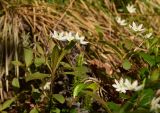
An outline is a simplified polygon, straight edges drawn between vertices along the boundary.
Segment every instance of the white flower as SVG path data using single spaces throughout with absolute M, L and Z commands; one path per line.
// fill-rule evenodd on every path
M 73 40 L 75 40 L 79 42 L 81 42 L 79 43 L 85 45 L 90 42 L 84 41 L 84 37 L 82 36 L 81 38 L 78 34 L 78 33 L 75 34 L 71 32 L 68 33 L 68 32 L 63 33 L 65 32 L 57 33 L 57 31 L 53 31 L 55 32 L 51 34 L 51 37 L 61 41 L 69 41 L 69 42 Z
M 127 25 L 126 20 L 122 19 L 120 18 L 122 17 L 116 17 L 116 20 L 119 25 L 123 26 Z
M 138 81 L 136 80 L 132 83 L 130 83 L 132 82 L 127 79 L 125 79 L 125 83 L 124 83 L 127 88 L 127 90 L 134 90 L 138 85 Z
M 51 34 L 52 38 L 54 38 L 61 41 L 66 41 L 67 40 L 64 34 L 64 32 L 58 33 L 56 32 L 58 31 L 53 31 L 55 32 Z
M 160 106 L 159 102 L 160 104 L 160 97 L 156 98 L 154 97 L 151 102 L 151 108 L 150 109 L 151 111 L 155 111 L 155 113 L 159 113 Z
M 143 84 L 138 86 L 138 81 L 137 80 L 133 81 L 133 83 L 130 82 L 132 81 L 130 81 L 127 79 L 123 80 L 123 78 L 121 78 L 119 82 L 116 80 L 115 79 L 115 84 L 111 85 L 115 88 L 117 89 L 115 90 L 121 93 L 126 93 L 127 90 L 132 91 L 138 91 L 144 88 L 144 85 Z
M 58 40 L 62 41 L 66 41 L 67 39 L 64 34 L 64 32 L 63 32 L 59 33 L 59 35 Z
M 127 7 L 126 7 L 129 13 L 135 13 L 136 11 L 136 7 L 135 9 L 134 5 L 128 4 Z
M 130 28 L 136 32 L 142 31 L 146 30 L 143 28 L 142 30 L 143 24 L 137 25 L 135 25 L 137 24 L 133 21 L 132 25 L 129 25 Z
M 124 83 L 127 88 L 127 90 L 134 91 L 138 91 L 143 89 L 144 87 L 144 85 L 143 84 L 138 86 L 138 81 L 137 80 L 133 81 L 133 83 L 130 82 L 132 81 L 130 81 L 127 79 L 125 79 L 125 83 Z
M 149 33 L 144 36 L 144 37 L 148 39 L 149 38 L 151 38 L 152 34 L 153 33 Z
M 45 90 L 49 90 L 50 88 L 50 86 L 51 82 L 46 82 L 46 83 L 43 88 Z
M 75 38 L 72 32 L 66 33 L 66 36 L 65 36 L 68 41 L 71 41 L 75 39 Z
M 127 88 L 126 87 L 124 84 L 124 81 L 122 77 L 119 82 L 116 80 L 115 79 L 115 84 L 111 85 L 115 88 L 117 89 L 115 90 L 121 93 L 126 93 Z

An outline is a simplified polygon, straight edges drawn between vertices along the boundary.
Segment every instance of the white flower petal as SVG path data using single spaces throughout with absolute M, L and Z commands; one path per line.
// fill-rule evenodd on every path
M 148 38 L 146 39 L 151 38 L 152 34 L 153 33 L 149 33 L 145 35 L 144 38 Z
M 45 89 L 43 90 L 49 90 L 50 88 L 50 86 L 51 82 L 46 82 L 46 83 L 43 88 Z
M 58 39 L 56 38 L 58 38 L 58 34 L 57 31 L 53 31 L 55 32 L 51 34 L 52 38 Z
M 135 87 L 134 91 L 139 91 L 143 89 L 144 87 L 143 83 L 142 85 L 140 85 L 136 87 Z
M 151 102 L 151 106 L 150 111 L 155 111 L 153 112 L 160 113 L 158 111 L 160 110 L 160 106 L 159 101 L 160 103 L 160 97 L 156 98 L 157 97 L 154 97 Z
M 123 78 L 120 78 L 120 82 L 119 82 L 121 85 L 125 83 L 124 82 Z
M 117 89 L 117 87 L 118 89 L 117 84 L 113 84 L 112 86 Z
M 136 86 L 137 88 L 138 82 L 136 79 L 132 84 L 132 85 L 135 89 Z
M 90 42 L 84 41 L 80 41 L 80 44 L 85 45 L 89 43 Z
M 127 25 L 126 20 L 119 18 L 121 17 L 116 17 L 116 20 L 119 25 L 123 26 Z
M 58 40 L 63 41 L 67 41 L 67 37 L 65 36 L 61 37 L 60 36 Z
M 144 31 L 146 29 L 142 28 L 143 26 L 143 24 L 137 25 L 136 24 L 133 20 L 132 25 L 129 25 L 129 26 L 132 30 L 136 32 L 140 31 Z
M 119 84 L 117 80 L 115 78 L 115 83 L 118 84 Z
M 134 5 L 128 4 L 127 7 L 126 7 L 129 13 L 135 13 L 136 11 L 136 7 L 135 9 Z
M 127 90 L 124 84 L 124 81 L 122 77 L 119 81 L 119 83 L 116 79 L 115 82 L 116 83 L 112 85 L 116 90 L 118 92 L 122 93 L 126 93 L 126 89 Z
M 127 79 L 125 79 L 125 83 L 123 83 L 127 86 L 130 86 L 131 84 L 131 82 Z

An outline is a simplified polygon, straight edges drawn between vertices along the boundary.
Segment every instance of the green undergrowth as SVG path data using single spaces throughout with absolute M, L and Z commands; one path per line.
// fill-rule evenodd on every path
M 10 113 L 14 112 L 19 113 L 153 113 L 159 113 L 160 109 L 159 107 L 160 69 L 160 25 L 159 21 L 160 7 L 160 0 L 97 0 L 25 0 L 0 0 L 0 82 L 0 112 L 5 113 Z M 131 13 L 127 8 L 128 4 L 133 5 Z M 67 38 L 62 36 L 67 34 Z M 55 36 L 55 30 L 58 33 Z M 60 38 L 66 38 L 65 41 Z

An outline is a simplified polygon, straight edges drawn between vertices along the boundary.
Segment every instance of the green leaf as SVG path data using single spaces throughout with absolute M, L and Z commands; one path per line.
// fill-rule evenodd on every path
M 70 52 L 71 49 L 75 46 L 76 42 L 75 41 L 71 41 L 64 49 L 63 51 L 64 53 L 63 52 L 64 55 Z
M 40 79 L 41 80 L 47 77 L 49 77 L 50 74 L 46 74 L 38 72 L 31 74 L 26 76 L 25 81 L 26 79 L 26 82 L 37 79 Z
M 156 62 L 155 56 L 152 56 L 146 53 L 142 52 L 139 53 L 139 54 L 144 60 L 145 61 L 151 66 L 153 66 L 157 63 Z
M 34 107 L 29 113 L 39 113 L 37 109 L 37 108 Z
M 83 83 L 79 84 L 74 88 L 73 95 L 74 99 L 77 95 L 78 96 L 79 93 L 85 89 L 87 85 L 85 84 L 81 84 Z
M 129 70 L 131 67 L 131 62 L 130 64 L 129 60 L 125 59 L 127 60 L 124 60 L 122 66 L 125 70 Z
M 71 65 L 68 63 L 64 62 L 60 62 L 60 63 L 65 69 L 69 69 L 69 70 L 73 69 Z
M 145 107 L 150 104 L 152 98 L 154 94 L 154 91 L 151 89 L 147 89 L 143 90 L 143 93 L 140 99 L 140 105 L 144 107 Z
M 119 95 L 120 98 L 125 99 L 129 99 L 130 97 L 131 96 L 121 93 Z
M 26 66 L 27 67 L 29 67 L 32 63 L 33 56 L 33 52 L 32 49 L 27 48 L 29 49 L 25 48 L 24 51 L 24 58 Z
M 64 57 L 72 48 L 73 46 L 74 48 L 75 42 L 76 41 L 71 41 L 61 52 L 57 45 L 55 46 L 52 52 L 51 62 L 52 64 L 51 63 L 52 72 L 55 73 L 55 72 L 58 67 L 60 63 Z
M 16 66 L 23 66 L 23 64 L 19 61 L 11 61 L 12 64 Z
M 78 113 L 77 109 L 76 108 L 72 108 L 70 111 L 70 113 Z
M 57 65 L 59 57 L 60 57 L 60 50 L 56 44 L 55 47 L 53 49 L 51 57 L 51 65 L 52 69 L 55 69 Z
M 155 81 L 159 79 L 160 73 L 159 69 L 155 69 L 152 73 L 150 79 L 152 80 L 150 81 Z
M 16 98 L 14 97 L 6 101 L 2 104 L 0 106 L 0 112 L 10 107 L 13 102 L 14 102 Z
M 84 66 L 80 66 L 82 67 L 74 67 L 73 70 L 75 71 L 71 72 L 64 72 L 64 74 L 69 74 L 77 76 L 81 76 L 81 77 L 85 75 L 86 75 L 87 71 L 88 73 L 88 68 Z
M 65 101 L 65 97 L 64 99 L 63 95 L 59 94 L 53 94 L 53 98 L 55 98 L 59 103 L 63 104 Z
M 100 28 L 102 27 L 98 25 L 94 26 L 96 27 L 96 31 L 98 34 L 101 40 L 102 38 L 103 40 L 104 35 L 103 34 L 104 32 L 102 28 Z
M 126 113 L 148 113 L 148 109 L 141 107 L 137 108 L 135 111 L 129 112 Z
M 59 108 L 54 108 L 56 109 L 52 109 L 51 112 L 52 113 L 60 113 L 61 112 Z
M 117 104 L 113 102 L 107 102 L 109 108 L 114 111 L 119 111 L 120 109 L 120 105 Z
M 149 75 L 149 69 L 146 67 L 142 67 L 144 68 L 139 69 L 139 75 L 140 75 L 142 79 Z
M 44 55 L 44 52 L 41 46 L 37 43 L 36 42 L 37 50 L 41 55 Z
M 81 76 L 86 75 L 87 71 L 88 73 L 88 68 L 84 66 L 80 66 L 82 67 L 75 67 L 74 70 L 75 74 L 76 72 L 76 76 Z
M 93 83 L 89 84 L 86 88 L 86 89 L 90 89 L 94 91 L 97 91 L 99 87 L 98 83 Z
M 15 88 L 20 88 L 19 79 L 18 78 L 14 78 L 12 81 L 12 86 L 17 87 Z
M 77 66 L 80 66 L 78 67 L 83 66 L 84 60 L 84 53 L 82 53 L 78 56 L 77 61 Z
M 34 61 L 34 63 L 36 66 L 37 67 L 38 67 L 45 63 L 45 58 L 41 57 L 42 58 L 38 58 L 36 57 Z

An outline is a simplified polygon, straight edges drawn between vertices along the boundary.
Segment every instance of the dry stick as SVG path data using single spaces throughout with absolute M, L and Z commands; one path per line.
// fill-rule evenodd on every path
M 17 25 L 16 23 L 18 22 L 15 22 L 16 26 L 15 24 L 16 28 L 15 30 L 17 31 L 15 31 L 13 32 L 17 35 L 14 35 L 14 39 L 15 53 L 15 60 L 18 61 L 18 41 L 19 43 L 17 32 L 18 34 L 17 30 L 16 30 L 18 26 Z M 15 67 L 15 73 L 18 79 L 19 75 L 19 66 L 17 64 Z M 19 19 L 17 18 L 14 20 L 17 21 Z M 18 17 L 18 16 L 17 15 L 17 17 Z M 14 23 L 13 22 L 13 24 L 14 24 Z
M 3 102 L 4 101 L 3 88 L 2 78 L 4 73 L 4 69 L 3 67 L 0 71 L 1 71 L 0 76 L 0 93 L 1 101 Z
M 8 80 L 8 74 L 9 76 L 8 69 L 8 52 L 7 48 L 8 50 L 8 45 L 7 40 L 8 42 L 6 35 L 5 37 L 3 33 L 3 38 L 5 38 L 5 68 L 6 82 L 6 88 L 8 93 L 9 88 L 7 87 L 9 87 L 8 83 L 9 85 Z M 5 27 L 7 27 L 6 22 L 6 18 L 8 17 L 5 17 L 4 28 L 4 29 L 8 29 Z
M 35 11 L 35 7 L 33 7 L 33 35 L 35 32 L 35 24 L 36 20 Z

